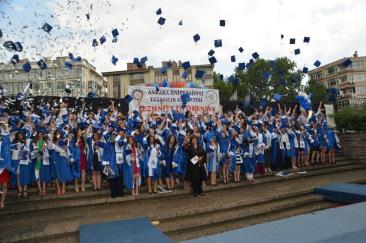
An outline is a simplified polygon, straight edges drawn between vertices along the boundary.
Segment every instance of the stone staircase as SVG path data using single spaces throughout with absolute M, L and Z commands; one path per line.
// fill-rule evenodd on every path
M 337 165 L 318 165 L 306 169 L 306 174 L 295 174 L 286 178 L 275 176 L 274 173 L 256 178 L 257 184 L 249 184 L 245 181 L 238 183 L 220 184 L 214 187 L 205 186 L 206 196 L 194 198 L 189 192 L 180 187 L 175 192 L 163 194 L 153 195 L 142 192 L 139 197 L 126 196 L 122 198 L 113 199 L 109 197 L 109 192 L 106 185 L 104 190 L 95 192 L 91 191 L 77 193 L 69 191 L 66 195 L 58 196 L 50 187 L 49 194 L 42 198 L 37 195 L 34 189 L 30 190 L 30 197 L 26 199 L 16 199 L 16 191 L 10 191 L 6 210 L 0 211 L 0 242 L 12 242 L 16 241 L 33 242 L 77 242 L 79 226 L 83 224 L 96 223 L 145 216 L 155 223 L 157 227 L 175 241 L 190 239 L 251 225 L 333 207 L 338 205 L 325 201 L 321 197 L 311 194 L 314 187 L 330 183 L 345 182 L 366 182 L 366 164 L 351 160 L 341 156 L 337 156 Z

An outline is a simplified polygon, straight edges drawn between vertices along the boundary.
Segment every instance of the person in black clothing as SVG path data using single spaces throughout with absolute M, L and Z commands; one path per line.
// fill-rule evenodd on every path
M 205 154 L 203 148 L 198 144 L 198 140 L 196 136 L 192 136 L 190 144 L 186 142 L 183 146 L 184 153 L 185 152 L 186 152 L 188 156 L 187 173 L 187 178 L 191 181 L 193 192 L 193 194 L 195 197 L 199 195 L 204 196 L 204 194 L 202 188 L 202 184 L 204 177 L 205 169 L 203 165 L 205 160 Z M 196 163 L 193 162 L 192 160 L 198 159 Z

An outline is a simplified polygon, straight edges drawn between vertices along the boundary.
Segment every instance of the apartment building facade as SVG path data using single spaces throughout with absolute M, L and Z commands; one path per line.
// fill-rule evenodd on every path
M 156 67 L 143 65 L 140 67 L 133 63 L 127 63 L 127 70 L 108 72 L 103 72 L 102 75 L 106 78 L 108 85 L 108 96 L 112 98 L 122 98 L 128 94 L 128 87 L 134 85 L 143 85 L 155 83 L 160 83 L 166 80 L 169 82 L 180 82 L 184 81 L 189 82 L 191 81 L 209 88 L 213 88 L 213 70 L 214 66 L 209 64 L 201 65 L 193 65 L 187 70 L 188 74 L 187 79 L 183 79 L 181 75 L 185 72 L 180 61 L 178 63 L 174 61 L 169 61 L 167 62 L 162 62 L 162 67 Z M 197 70 L 201 70 L 205 72 L 205 76 L 203 80 L 194 78 Z M 160 68 L 168 66 L 168 62 L 170 67 L 162 73 Z
M 337 103 L 337 107 L 339 111 L 349 106 L 359 106 L 366 102 L 366 56 L 358 56 L 357 52 L 355 52 L 352 57 L 346 57 L 312 70 L 308 72 L 309 78 L 309 82 L 318 82 L 323 84 L 328 88 L 334 87 L 338 90 Z M 343 63 L 348 59 L 349 59 L 353 62 L 346 67 Z
M 22 60 L 17 65 L 0 63 L 0 83 L 7 91 L 7 95 L 15 95 L 23 91 L 28 84 L 30 79 L 32 81 L 33 91 L 33 95 L 38 96 L 75 96 L 79 97 L 86 96 L 89 92 L 93 92 L 101 97 L 106 97 L 108 93 L 107 86 L 107 81 L 97 72 L 95 67 L 88 62 L 87 60 L 83 59 L 79 62 L 74 62 L 71 70 L 66 69 L 64 64 L 66 61 L 70 61 L 68 57 L 58 57 L 55 59 L 44 59 L 47 65 L 47 68 L 43 70 L 39 68 L 36 61 L 30 62 L 32 68 L 29 73 L 24 72 L 22 67 L 26 60 Z M 66 85 L 69 85 L 71 90 L 71 94 L 66 94 L 65 89 Z

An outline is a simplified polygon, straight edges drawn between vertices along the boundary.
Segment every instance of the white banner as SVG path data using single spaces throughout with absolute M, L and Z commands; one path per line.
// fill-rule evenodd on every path
M 209 113 L 211 114 L 221 112 L 219 96 L 218 90 L 214 89 L 181 88 L 161 88 L 158 92 L 155 87 L 135 86 L 130 86 L 127 93 L 135 99 L 129 104 L 129 111 L 137 110 L 144 116 L 151 113 L 155 113 L 160 114 L 162 111 L 167 112 L 174 110 L 181 112 L 186 111 L 190 111 L 193 113 Z M 191 101 L 187 103 L 186 108 L 182 109 L 181 95 L 186 93 L 190 95 Z
M 334 114 L 334 108 L 333 104 L 324 104 L 325 111 L 326 115 L 327 122 L 329 126 L 335 127 Z

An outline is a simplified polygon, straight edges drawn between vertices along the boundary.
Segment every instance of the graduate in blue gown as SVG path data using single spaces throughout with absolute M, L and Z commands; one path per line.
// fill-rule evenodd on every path
M 175 178 L 177 174 L 176 168 L 178 168 L 178 165 L 179 161 L 175 161 L 177 158 L 176 154 L 178 150 L 178 147 L 176 138 L 172 135 L 170 135 L 165 146 L 162 147 L 162 164 L 161 170 L 162 178 L 164 178 L 165 179 L 168 190 L 175 190 Z
M 160 170 L 161 150 L 160 145 L 156 142 L 155 137 L 150 135 L 147 139 L 148 143 L 148 144 L 145 150 L 145 155 L 144 166 L 145 164 L 144 173 L 147 178 L 148 189 L 149 193 L 157 193 L 157 182 L 159 178 Z
M 11 152 L 10 148 L 11 146 L 9 129 L 8 124 L 4 122 L 5 123 L 0 123 L 1 134 L 0 135 L 0 184 L 1 188 L 0 201 L 0 208 L 2 211 L 5 207 L 5 201 L 7 193 L 8 186 L 10 178 L 10 173 L 14 173 L 14 170 L 11 163 Z

